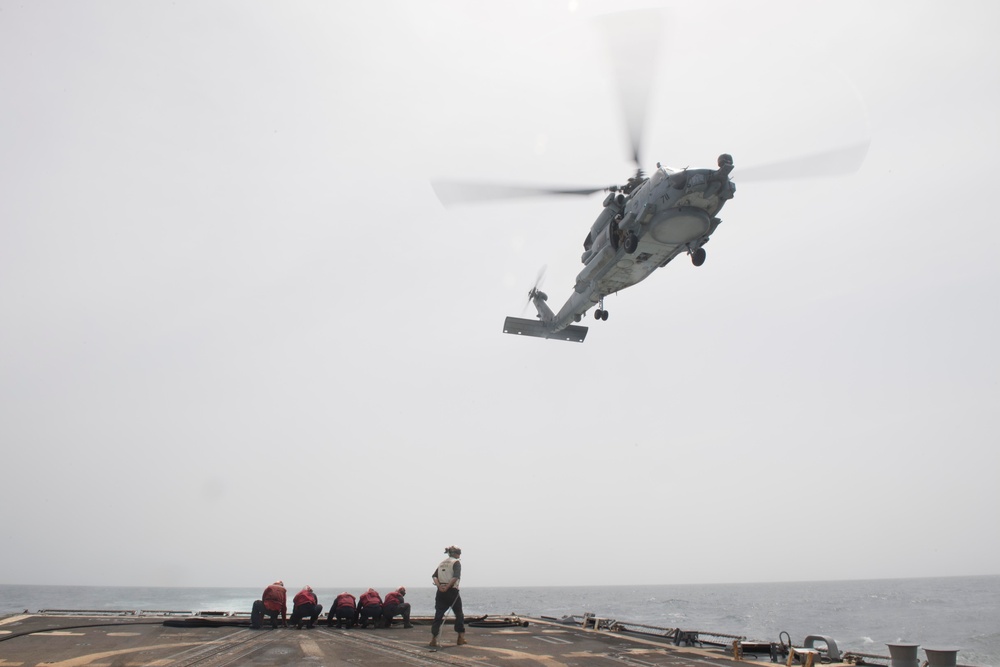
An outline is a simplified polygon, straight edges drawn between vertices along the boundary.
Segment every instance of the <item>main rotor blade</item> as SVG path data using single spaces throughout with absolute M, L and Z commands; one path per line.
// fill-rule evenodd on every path
M 733 171 L 732 180 L 738 183 L 769 180 L 780 180 L 835 176 L 854 174 L 863 164 L 871 142 L 867 141 L 839 149 L 807 155 L 743 169 L 738 168 Z
M 656 79 L 656 68 L 658 49 L 664 33 L 663 26 L 664 14 L 657 10 L 639 10 L 610 14 L 599 19 L 611 61 L 625 119 L 634 162 L 639 169 L 642 165 L 640 153 L 651 87 Z
M 434 180 L 432 186 L 439 200 L 446 206 L 463 203 L 559 195 L 571 195 L 584 196 L 610 189 L 613 186 L 605 186 L 585 188 L 544 188 L 538 187 L 451 181 L 440 181 Z

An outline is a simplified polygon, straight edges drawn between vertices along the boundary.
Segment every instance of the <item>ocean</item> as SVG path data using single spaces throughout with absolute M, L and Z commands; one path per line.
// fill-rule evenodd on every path
M 959 646 L 958 664 L 1000 667 L 1000 576 L 816 582 L 689 585 L 516 588 L 483 588 L 467 585 L 461 592 L 467 615 L 491 614 L 558 617 L 593 612 L 602 617 L 663 627 L 741 635 L 754 639 L 776 641 L 783 630 L 799 645 L 809 633 L 831 636 L 840 649 L 887 655 L 886 642 L 913 641 L 924 647 Z M 0 585 L 0 615 L 45 609 L 121 609 L 219 611 L 249 611 L 253 601 L 259 598 L 264 586 L 252 588 L 162 588 Z M 408 599 L 416 616 L 433 614 L 433 588 L 408 587 Z M 321 602 L 327 607 L 341 588 L 315 588 Z M 297 591 L 294 582 L 288 582 L 290 595 Z

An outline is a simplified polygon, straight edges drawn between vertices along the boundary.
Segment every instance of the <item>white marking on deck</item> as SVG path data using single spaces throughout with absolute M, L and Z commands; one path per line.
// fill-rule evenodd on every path
M 324 653 L 317 643 L 317 642 L 311 639 L 301 639 L 299 643 L 301 649 L 306 656 L 324 658 Z
M 556 637 L 535 637 L 540 641 L 552 644 L 572 644 L 572 641 Z

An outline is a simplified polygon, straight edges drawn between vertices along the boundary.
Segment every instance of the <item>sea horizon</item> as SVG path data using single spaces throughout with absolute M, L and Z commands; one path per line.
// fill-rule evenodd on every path
M 1000 572 L 983 574 L 845 578 L 817 579 L 793 579 L 705 582 L 673 583 L 610 583 L 594 584 L 588 583 L 546 584 L 544 588 L 609 588 L 655 586 L 696 586 L 767 585 L 829 583 L 853 583 L 887 581 L 909 581 L 1000 577 Z M 0 582 L 0 586 L 75 587 L 104 588 L 213 589 L 252 588 L 267 586 L 272 581 L 264 581 L 250 584 L 223 584 L 201 585 L 161 584 L 72 583 Z M 474 584 L 482 588 L 501 589 L 509 588 L 516 589 L 537 588 L 539 585 L 527 584 Z M 344 585 L 310 584 L 313 588 L 326 588 L 367 589 L 372 584 Z M 408 589 L 433 588 L 430 583 L 425 586 L 405 584 Z M 382 588 L 389 587 L 383 583 Z

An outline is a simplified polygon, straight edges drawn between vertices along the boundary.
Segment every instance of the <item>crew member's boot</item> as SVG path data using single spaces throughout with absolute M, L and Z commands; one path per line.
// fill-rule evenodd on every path
M 468 643 L 465 638 L 465 634 L 464 632 L 462 633 L 458 633 L 456 643 L 456 645 L 464 645 Z
M 438 647 L 439 645 L 437 635 L 432 635 L 432 638 L 429 644 L 429 647 Z

